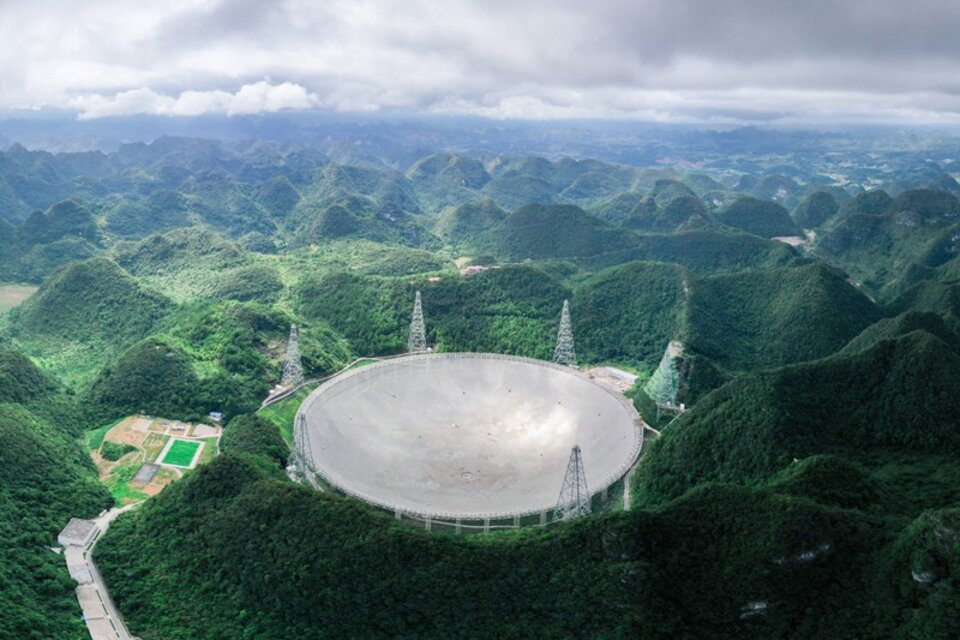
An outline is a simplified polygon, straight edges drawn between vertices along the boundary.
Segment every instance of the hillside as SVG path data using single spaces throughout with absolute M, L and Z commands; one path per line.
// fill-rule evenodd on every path
M 685 290 L 690 276 L 679 266 L 660 263 L 632 262 L 600 273 L 581 284 L 574 291 L 572 314 L 574 322 L 578 356 L 585 362 L 622 361 L 634 364 L 643 364 L 650 369 L 655 368 L 668 342 L 678 336 L 686 302 Z
M 925 311 L 935 313 L 941 316 L 946 324 L 955 332 L 960 332 L 960 284 L 945 284 L 934 281 L 923 281 L 901 294 L 886 307 L 887 313 L 891 315 L 903 313 L 907 311 Z
M 356 354 L 367 355 L 402 351 L 406 346 L 409 318 L 416 289 L 422 291 L 428 341 L 442 351 L 488 351 L 546 358 L 552 354 L 559 312 L 564 299 L 569 297 L 569 291 L 540 270 L 527 267 L 502 267 L 468 277 L 445 277 L 436 282 L 364 277 L 342 272 L 334 272 L 318 278 L 304 278 L 299 289 L 299 312 L 307 318 L 323 320 L 345 337 Z
M 488 231 L 506 218 L 508 214 L 491 200 L 487 200 L 479 203 L 464 204 L 454 208 L 445 209 L 438 218 L 434 229 L 436 234 L 446 242 L 456 245 L 475 242 L 484 233 Z
M 595 270 L 625 262 L 641 260 L 677 263 L 693 271 L 707 273 L 734 271 L 750 268 L 779 267 L 802 262 L 795 250 L 783 243 L 760 238 L 754 235 L 730 230 L 704 229 L 686 231 L 670 234 L 638 234 L 636 247 L 615 251 L 611 251 L 578 261 L 587 269 Z
M 880 316 L 879 311 L 868 299 L 845 281 L 839 274 L 819 264 L 811 264 L 806 266 L 765 271 L 748 271 L 699 279 L 692 285 L 684 340 L 693 351 L 709 357 L 726 369 L 737 370 L 777 366 L 826 356 L 838 350 Z
M 927 311 L 908 311 L 891 318 L 885 318 L 868 327 L 845 346 L 838 354 L 852 354 L 871 348 L 877 343 L 884 340 L 891 340 L 915 331 L 923 331 L 938 338 L 954 348 L 960 347 L 960 337 L 948 327 L 941 315 Z
M 160 190 L 152 193 L 148 196 L 139 200 L 124 200 L 111 207 L 105 218 L 105 231 L 120 238 L 139 239 L 151 234 L 162 233 L 174 229 L 191 226 L 201 220 L 200 215 L 194 211 L 194 202 L 182 193 L 172 190 Z
M 675 423 L 654 446 L 639 474 L 639 488 L 651 503 L 680 496 L 697 483 L 708 481 L 755 483 L 765 481 L 797 461 L 816 454 L 837 453 L 856 457 L 872 451 L 896 450 L 960 456 L 960 406 L 954 400 L 960 392 L 960 353 L 938 338 L 920 329 L 892 340 L 881 340 L 863 351 L 779 369 L 732 381 L 709 395 Z
M 113 256 L 116 262 L 132 273 L 138 275 L 160 275 L 166 273 L 178 273 L 190 267 L 202 267 L 209 270 L 220 269 L 242 263 L 245 255 L 242 249 L 222 236 L 205 227 L 188 227 L 162 234 L 152 235 L 137 243 L 125 243 L 116 245 L 113 250 Z
M 578 207 L 567 205 L 538 205 L 532 204 L 520 208 L 484 235 L 483 246 L 489 252 L 511 261 L 546 258 L 583 257 L 624 249 L 636 245 L 636 238 L 630 232 L 619 230 L 591 216 Z
M 881 613 L 867 593 L 881 592 L 894 576 L 875 571 L 869 558 L 879 553 L 888 538 L 868 517 L 782 496 L 773 491 L 707 484 L 660 509 L 613 514 L 553 530 L 489 538 L 440 538 L 405 527 L 352 501 L 294 486 L 248 462 L 226 454 L 171 488 L 143 508 L 116 523 L 98 547 L 97 558 L 120 608 L 143 638 L 266 638 L 356 636 L 368 638 L 529 637 L 531 627 L 539 638 L 595 637 L 667 637 L 691 628 L 710 629 L 708 637 L 769 638 L 800 629 L 805 637 L 844 638 L 869 626 L 881 635 L 895 630 L 900 621 Z M 743 615 L 757 601 L 770 603 L 763 615 Z M 168 574 L 181 576 L 176 585 L 164 579 Z
M 84 631 L 62 558 L 47 550 L 68 516 L 97 514 L 111 503 L 78 441 L 131 414 L 191 420 L 222 410 L 226 424 L 217 459 L 191 472 L 115 523 L 96 551 L 101 570 L 132 631 L 145 640 L 336 638 L 466 638 L 917 639 L 954 637 L 960 621 L 960 403 L 960 187 L 954 178 L 957 142 L 931 131 L 864 135 L 726 126 L 708 130 L 638 122 L 610 123 L 552 120 L 540 124 L 451 116 L 441 127 L 414 119 L 385 124 L 369 113 L 342 125 L 323 115 L 285 112 L 271 117 L 239 113 L 197 126 L 187 116 L 160 120 L 205 138 L 156 135 L 153 143 L 131 142 L 120 118 L 83 120 L 92 144 L 109 130 L 112 150 L 83 153 L 32 151 L 15 144 L 0 152 L 0 281 L 8 292 L 40 290 L 0 320 L 0 530 L 0 638 L 81 639 Z M 428 346 L 440 352 L 477 351 L 552 359 L 562 304 L 568 299 L 580 366 L 615 365 L 639 376 L 627 395 L 661 434 L 648 432 L 625 512 L 621 481 L 612 486 L 612 500 L 573 522 L 469 536 L 422 529 L 336 491 L 315 492 L 287 477 L 294 414 L 314 382 L 264 410 L 260 405 L 280 379 L 291 325 L 296 325 L 305 378 L 322 378 L 363 357 L 404 353 L 415 292 L 422 295 Z M 645 390 L 670 342 L 685 412 L 657 411 Z M 771 239 L 804 234 L 797 247 Z M 15 138 L 0 126 L 0 148 Z M 43 119 L 8 126 L 24 132 Z
M 176 300 L 181 301 L 197 297 L 215 295 L 223 286 L 224 272 L 231 269 L 239 269 L 251 265 L 253 257 L 236 243 L 206 227 L 186 227 L 161 234 L 151 235 L 136 243 L 126 242 L 117 243 L 111 250 L 111 256 L 122 267 L 155 289 Z
M 201 388 L 197 377 L 185 355 L 156 339 L 150 339 L 137 344 L 127 351 L 111 366 L 103 369 L 93 381 L 83 402 L 90 424 L 104 424 L 126 415 L 139 414 L 185 419 L 195 419 L 216 408 Z
M 70 435 L 61 432 L 54 426 L 13 402 L 15 398 L 8 396 L 0 406 L 0 436 L 5 444 L 0 451 L 0 528 L 5 542 L 0 549 L 0 606 L 5 612 L 0 618 L 0 636 L 7 638 L 61 638 L 65 640 L 79 640 L 89 637 L 80 617 L 80 611 L 74 592 L 75 583 L 69 578 L 62 556 L 52 553 L 48 547 L 55 544 L 57 535 L 71 516 L 92 517 L 112 503 L 110 496 L 98 482 L 91 462 Z M 34 380 L 41 374 L 32 371 Z M 11 371 L 3 364 L 4 373 Z
M 803 229 L 813 229 L 819 227 L 829 221 L 837 212 L 839 207 L 835 199 L 829 192 L 817 191 L 805 197 L 791 214 L 795 223 Z
M 56 370 L 60 377 L 74 387 L 84 384 L 90 376 L 129 345 L 147 335 L 172 307 L 168 299 L 143 287 L 113 261 L 101 257 L 72 264 L 44 283 L 38 291 L 10 314 L 9 336 L 48 371 Z
M 85 205 L 76 200 L 68 200 L 52 206 L 45 212 L 37 211 L 30 215 L 19 228 L 20 241 L 28 247 L 39 244 L 46 244 L 60 240 L 70 236 L 84 239 L 95 244 L 100 242 L 99 232 L 91 212 Z
M 904 276 L 907 270 L 914 264 L 934 269 L 954 256 L 954 238 L 960 227 L 946 219 L 928 219 L 910 210 L 885 215 L 853 214 L 845 218 L 821 236 L 815 247 L 817 253 L 846 270 L 871 291 L 882 295 L 888 293 L 888 286 Z
M 801 231 L 790 218 L 787 210 L 778 204 L 764 200 L 753 198 L 745 197 L 737 200 L 717 214 L 717 220 L 722 223 L 741 230 L 766 238 L 802 235 Z
M 113 261 L 98 258 L 72 265 L 47 282 L 14 312 L 17 335 L 42 335 L 86 341 L 128 342 L 145 334 L 169 307 L 168 301 L 161 296 L 145 290 Z

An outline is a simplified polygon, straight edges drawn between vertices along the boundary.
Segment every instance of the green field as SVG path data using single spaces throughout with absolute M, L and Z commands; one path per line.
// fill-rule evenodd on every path
M 3 313 L 17 306 L 36 291 L 37 287 L 25 285 L 10 284 L 0 285 L 0 313 Z
M 197 450 L 201 445 L 201 443 L 175 439 L 163 459 L 161 463 L 166 464 L 184 467 L 190 467 Z
M 291 396 L 258 411 L 257 415 L 277 426 L 280 430 L 282 436 L 287 443 L 292 445 L 294 439 L 293 428 L 296 414 L 301 404 L 317 385 L 309 385 L 300 389 Z

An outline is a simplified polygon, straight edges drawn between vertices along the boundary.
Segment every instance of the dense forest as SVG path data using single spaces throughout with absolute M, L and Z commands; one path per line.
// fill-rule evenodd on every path
M 0 281 L 36 292 L 0 318 L 0 429 L 9 445 L 0 454 L 0 526 L 10 542 L 0 563 L 0 637 L 79 638 L 84 634 L 62 558 L 48 549 L 70 516 L 92 516 L 112 503 L 81 443 L 84 434 L 134 414 L 201 421 L 212 410 L 226 414 L 220 454 L 116 522 L 95 552 L 111 593 L 135 633 L 146 640 L 164 638 L 884 638 L 950 637 L 960 625 L 960 318 L 960 187 L 945 164 L 888 157 L 888 174 L 873 174 L 874 161 L 851 156 L 846 180 L 834 183 L 813 160 L 764 157 L 717 160 L 691 172 L 649 163 L 637 166 L 588 159 L 441 152 L 394 154 L 304 145 L 163 138 L 101 154 L 46 153 L 16 146 L 0 153 Z M 290 324 L 297 324 L 306 377 L 325 377 L 360 357 L 404 352 L 414 295 L 422 295 L 428 342 L 435 350 L 493 352 L 551 359 L 563 300 L 569 299 L 580 366 L 616 365 L 640 376 L 630 396 L 660 435 L 647 441 L 631 483 L 635 504 L 629 512 L 604 511 L 568 524 L 462 538 L 419 531 L 349 497 L 312 491 L 284 474 L 296 395 L 280 410 L 257 411 L 280 375 Z M 673 341 L 684 414 L 660 416 L 643 387 Z M 100 454 L 118 458 L 130 452 L 113 442 Z

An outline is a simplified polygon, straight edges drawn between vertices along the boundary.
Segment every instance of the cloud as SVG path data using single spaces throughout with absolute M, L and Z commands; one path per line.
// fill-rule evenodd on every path
M 952 0 L 877 1 L 873 0 L 595 0 L 589 3 L 570 0 L 324 0 L 172 0 L 147 5 L 116 0 L 87 0 L 64 11 L 60 0 L 5 0 L 0 9 L 0 108 L 73 108 L 86 118 L 137 113 L 177 115 L 258 113 L 286 109 L 468 113 L 498 117 L 624 117 L 678 121 L 960 120 L 960 40 L 954 33 L 960 18 L 960 4 Z
M 275 85 L 265 81 L 244 85 L 234 93 L 219 90 L 205 91 L 185 91 L 174 97 L 158 93 L 146 87 L 121 92 L 109 98 L 98 94 L 78 97 L 72 100 L 70 105 L 79 111 L 79 118 L 85 120 L 111 116 L 135 115 L 140 114 L 166 116 L 196 116 L 213 113 L 231 115 L 270 113 L 285 110 L 304 110 L 319 106 L 319 99 L 300 85 L 287 82 Z

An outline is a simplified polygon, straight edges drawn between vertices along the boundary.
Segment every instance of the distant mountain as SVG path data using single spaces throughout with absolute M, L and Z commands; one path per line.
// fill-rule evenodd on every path
M 485 234 L 483 244 L 489 252 L 512 261 L 543 258 L 585 257 L 626 248 L 637 245 L 637 237 L 628 231 L 619 230 L 588 214 L 578 207 L 569 205 L 539 205 L 531 204 L 517 210 Z
M 45 212 L 35 212 L 26 219 L 21 226 L 19 232 L 21 243 L 27 246 L 50 243 L 71 236 L 83 239 L 94 244 L 100 244 L 100 237 L 99 230 L 89 209 L 76 200 L 69 200 L 57 204 L 51 207 Z
M 119 244 L 114 247 L 113 256 L 116 262 L 132 273 L 138 275 L 154 275 L 166 272 L 175 272 L 197 266 L 202 266 L 207 269 L 216 270 L 231 266 L 242 264 L 247 256 L 246 252 L 237 245 L 212 230 L 201 227 L 178 229 L 165 234 L 152 235 L 137 243 L 129 243 Z
M 171 305 L 161 296 L 144 289 L 112 260 L 96 258 L 72 265 L 47 282 L 16 310 L 14 324 L 17 335 L 40 335 L 83 340 L 99 340 L 121 343 L 137 339 L 147 333 Z
M 479 203 L 464 204 L 454 208 L 449 208 L 440 214 L 434 228 L 436 234 L 446 242 L 457 245 L 467 245 L 476 244 L 478 239 L 508 217 L 508 213 L 491 200 L 486 200 Z
M 722 223 L 765 238 L 802 235 L 800 230 L 790 218 L 786 209 L 775 203 L 754 198 L 740 198 L 717 214 L 717 220 Z
M 190 226 L 203 220 L 202 208 L 180 192 L 161 189 L 138 201 L 123 200 L 115 205 L 106 216 L 105 231 L 120 238 L 142 238 L 153 233 L 161 233 L 173 229 Z
M 795 206 L 803 188 L 792 178 L 788 176 L 775 174 L 762 177 L 749 190 L 749 195 L 759 199 L 772 201 L 788 209 Z
M 888 297 L 891 284 L 894 292 L 904 287 L 899 282 L 913 264 L 934 268 L 950 260 L 960 246 L 954 237 L 960 238 L 960 229 L 958 200 L 949 193 L 917 190 L 902 192 L 895 200 L 880 191 L 866 193 L 841 208 L 834 220 L 821 234 L 815 245 L 816 253 L 843 268 L 876 295 Z
M 802 228 L 811 229 L 821 226 L 832 218 L 838 212 L 839 207 L 835 199 L 830 193 L 822 191 L 815 191 L 804 198 L 794 210 L 791 215 L 795 223 Z
M 884 318 L 866 328 L 863 332 L 850 341 L 838 354 L 852 354 L 867 350 L 883 340 L 892 340 L 916 331 L 924 331 L 948 344 L 956 350 L 960 349 L 960 336 L 948 327 L 941 315 L 928 311 L 907 311 L 899 315 L 889 318 Z
M 795 250 L 781 242 L 763 239 L 754 235 L 728 229 L 707 228 L 666 234 L 638 234 L 637 246 L 617 251 L 612 251 L 580 260 L 580 264 L 589 269 L 598 269 L 635 260 L 650 260 L 680 264 L 693 271 L 704 273 L 726 272 L 749 268 L 784 266 L 804 261 Z

